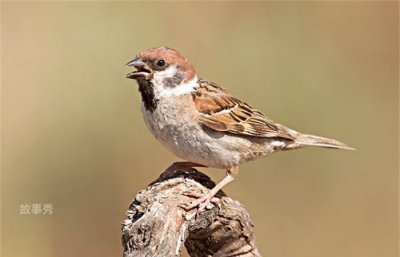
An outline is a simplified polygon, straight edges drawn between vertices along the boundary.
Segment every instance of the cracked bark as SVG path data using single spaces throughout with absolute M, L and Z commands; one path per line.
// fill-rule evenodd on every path
M 221 191 L 215 196 L 221 200 L 218 206 L 212 206 L 196 216 L 196 210 L 185 211 L 181 206 L 190 202 L 194 199 L 184 195 L 184 192 L 194 191 L 200 193 L 205 193 L 216 184 L 205 174 L 193 169 L 192 171 L 179 171 L 160 174 L 159 178 L 151 183 L 148 188 L 139 192 L 131 204 L 127 212 L 127 217 L 122 224 L 123 257 L 141 257 L 145 256 L 154 257 L 170 257 L 179 256 L 184 245 L 191 257 L 226 257 L 230 256 L 251 257 L 261 257 L 256 246 L 252 221 L 247 211 L 243 205 L 227 196 Z

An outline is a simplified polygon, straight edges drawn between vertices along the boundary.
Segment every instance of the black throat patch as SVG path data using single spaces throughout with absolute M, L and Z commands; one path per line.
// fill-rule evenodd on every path
M 155 109 L 156 109 L 158 101 L 159 100 L 155 98 L 154 89 L 154 87 L 150 81 L 146 80 L 138 80 L 137 82 L 139 85 L 139 90 L 141 94 L 142 100 L 146 109 L 153 113 Z

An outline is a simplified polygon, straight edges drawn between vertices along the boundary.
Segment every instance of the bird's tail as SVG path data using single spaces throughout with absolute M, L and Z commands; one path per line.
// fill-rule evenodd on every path
M 315 146 L 331 148 L 337 149 L 354 150 L 356 150 L 354 148 L 350 147 L 343 143 L 334 139 L 327 138 L 308 134 L 304 134 L 300 133 L 297 132 L 296 139 L 294 144 L 298 147 L 307 146 Z

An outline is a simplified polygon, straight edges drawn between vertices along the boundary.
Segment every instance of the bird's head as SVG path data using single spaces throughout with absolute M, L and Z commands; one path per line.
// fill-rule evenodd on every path
M 145 80 L 151 82 L 154 86 L 175 87 L 192 80 L 196 75 L 195 69 L 186 58 L 181 55 L 178 51 L 167 47 L 159 47 L 145 50 L 139 53 L 134 60 L 127 63 L 126 66 L 133 66 L 137 70 L 127 74 L 127 78 L 134 79 L 140 83 L 141 80 Z

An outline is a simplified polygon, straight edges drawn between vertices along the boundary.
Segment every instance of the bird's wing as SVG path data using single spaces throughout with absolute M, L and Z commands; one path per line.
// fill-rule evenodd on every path
M 263 137 L 270 138 L 283 138 L 293 140 L 294 138 L 286 128 L 274 122 L 259 111 L 246 103 L 236 98 L 225 90 L 213 83 L 205 80 L 199 79 L 199 87 L 192 94 L 195 105 L 200 114 L 200 123 L 209 128 L 216 131 L 227 132 L 234 134 L 245 136 Z

